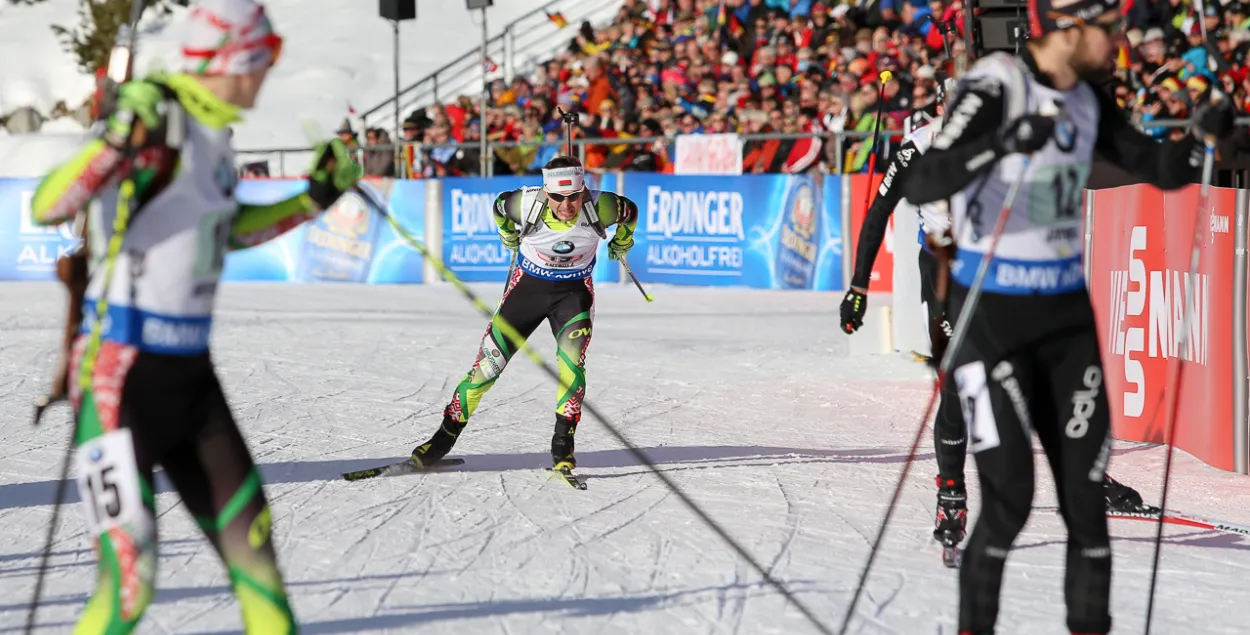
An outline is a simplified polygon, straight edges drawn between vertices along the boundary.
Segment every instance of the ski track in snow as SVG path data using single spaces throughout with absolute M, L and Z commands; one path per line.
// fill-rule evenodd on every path
M 577 432 L 579 468 L 590 489 L 572 489 L 548 472 L 556 383 L 524 357 L 516 357 L 484 401 L 454 451 L 468 463 L 441 473 L 346 483 L 338 474 L 399 459 L 436 429 L 449 393 L 471 364 L 486 322 L 449 286 L 224 285 L 213 344 L 219 375 L 266 482 L 280 557 L 303 633 L 700 633 L 726 635 L 815 632 L 799 613 L 709 530 L 588 412 Z M 831 628 L 838 628 L 919 422 L 930 387 L 926 369 L 902 356 L 836 356 L 836 294 L 655 287 L 656 303 L 644 304 L 631 286 L 599 285 L 595 331 L 588 355 L 588 400 Z M 0 594 L 0 634 L 21 631 L 67 437 L 66 406 L 52 408 L 40 429 L 30 428 L 31 401 L 45 385 L 55 358 L 65 293 L 51 283 L 0 283 L 0 482 Z M 850 631 L 861 635 L 955 633 L 957 574 L 944 568 L 931 533 L 934 499 L 931 431 L 927 431 Z M 1245 633 L 1238 608 L 1249 601 L 1250 538 L 1168 526 L 1161 565 L 1154 632 Z M 242 622 L 224 570 L 162 476 L 158 476 L 159 590 L 139 633 L 238 633 Z M 1065 634 L 1061 584 L 1066 536 L 1058 514 L 1035 510 L 1008 563 L 999 632 Z M 69 632 L 93 584 L 96 564 L 72 489 L 50 561 L 38 633 Z M 1143 631 L 1154 525 L 1114 519 L 1113 633 Z M 1175 510 L 1250 525 L 1250 482 L 1178 453 L 1172 495 Z M 1157 503 L 1164 453 L 1162 448 L 1117 442 L 1110 471 Z M 1035 506 L 1055 505 L 1051 476 L 1040 468 Z M 531 341 L 542 355 L 553 360 L 554 344 L 541 327 Z M 498 298 L 498 285 L 472 285 L 489 305 Z M 980 491 L 969 460 L 973 521 Z

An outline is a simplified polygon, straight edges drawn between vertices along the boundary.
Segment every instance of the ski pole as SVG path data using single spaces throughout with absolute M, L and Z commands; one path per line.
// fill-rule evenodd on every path
M 132 165 L 136 151 L 131 133 L 126 136 L 123 146 L 121 168 L 126 176 L 120 186 L 113 234 L 110 238 L 105 262 L 104 285 L 100 299 L 96 304 L 96 319 L 81 363 L 79 381 L 84 390 L 90 387 L 90 379 L 98 353 L 102 327 L 107 317 L 107 305 L 108 292 L 112 279 L 113 267 L 129 222 L 131 206 L 137 204 Z M 79 420 L 77 412 L 72 412 L 68 448 L 63 459 L 53 503 L 53 513 L 45 537 L 23 634 L 30 635 L 34 629 L 63 500 L 67 488 L 70 464 L 75 453 Z M 108 73 L 118 86 L 130 78 L 134 66 L 133 61 L 137 45 L 138 23 L 145 8 L 146 0 L 132 0 L 127 44 L 110 55 Z M 35 401 L 35 422 L 37 426 L 45 409 L 58 399 L 46 397 Z M 67 383 L 74 380 L 67 375 Z
M 644 289 L 628 264 L 626 258 L 622 257 L 619 261 L 637 288 L 642 294 L 647 302 L 653 302 L 654 298 Z
M 814 611 L 798 598 L 740 543 L 736 540 L 700 506 L 669 476 L 662 471 L 648 455 L 633 443 L 587 399 L 582 407 L 601 422 L 606 430 L 640 463 L 653 473 L 696 517 L 760 575 L 763 580 L 793 606 L 822 634 L 832 634 L 831 630 L 817 617 Z M 523 352 L 550 377 L 563 385 L 559 375 L 526 341 L 507 320 L 492 313 L 463 282 L 420 241 L 399 224 L 368 188 L 357 185 L 352 189 L 377 210 L 401 238 L 430 261 L 446 280 L 454 286 L 511 341 L 518 352 Z
M 1171 403 L 1167 410 L 1164 442 L 1167 446 L 1165 458 L 1160 508 L 1160 515 L 1166 514 L 1175 443 L 1175 431 L 1181 394 L 1183 371 L 1186 365 L 1184 351 L 1190 343 L 1190 328 L 1193 318 L 1193 302 L 1186 299 L 1183 304 L 1182 327 L 1177 341 L 1178 361 L 1174 370 L 1169 370 L 1169 381 L 1164 385 L 1172 389 Z M 1214 135 L 1204 135 L 1204 156 L 1198 205 L 1193 220 L 1189 274 L 1191 280 L 1196 280 L 1200 260 L 1202 240 L 1200 219 L 1209 206 L 1210 185 L 1212 180 L 1215 145 Z M 1150 635 L 1164 523 L 1160 522 L 1156 529 L 1144 635 Z M 1220 103 L 1225 97 L 1218 91 L 1213 90 L 1210 99 L 1212 105 Z M 1196 302 L 1197 293 L 1195 289 L 1194 296 Z M 1199 23 L 1204 24 L 1200 16 Z

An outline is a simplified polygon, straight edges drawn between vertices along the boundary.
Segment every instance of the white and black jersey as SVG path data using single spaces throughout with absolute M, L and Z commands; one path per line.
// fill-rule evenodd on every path
M 993 328 L 1012 332 L 992 335 L 999 344 L 1034 338 L 1076 324 L 1094 324 L 1082 269 L 1083 249 L 1081 198 L 1095 154 L 1162 189 L 1176 189 L 1198 179 L 1203 150 L 1196 138 L 1160 143 L 1135 130 L 1108 94 L 1082 81 L 1065 91 L 1055 90 L 1026 50 L 1019 58 L 998 52 L 981 59 L 962 79 L 929 152 L 912 158 L 909 177 L 903 182 L 901 195 L 912 201 L 926 203 L 949 199 L 957 256 L 951 267 L 952 301 L 956 306 L 972 283 L 1012 184 L 1023 178 L 985 280 L 979 312 L 1028 317 L 1001 321 Z M 1060 113 L 1052 140 L 1026 162 L 1024 155 L 1002 155 L 998 131 L 1023 114 L 1041 112 L 1045 105 L 1056 106 Z
M 928 124 L 914 130 L 906 136 L 887 164 L 885 173 L 872 204 L 866 214 L 857 244 L 855 266 L 851 284 L 858 288 L 867 288 L 874 263 L 884 237 L 890 217 L 896 210 L 902 213 L 916 213 L 919 218 L 920 229 L 918 240 L 923 249 L 928 249 L 923 236 L 927 233 L 941 233 L 951 225 L 945 202 L 932 202 L 917 206 L 910 203 L 902 194 L 902 183 L 911 177 L 909 167 L 915 158 L 923 154 L 928 149 L 941 126 L 941 119 L 933 119 Z

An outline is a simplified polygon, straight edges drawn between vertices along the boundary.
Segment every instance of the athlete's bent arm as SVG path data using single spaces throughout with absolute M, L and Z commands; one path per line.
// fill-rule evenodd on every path
M 1198 180 L 1202 161 L 1203 145 L 1191 134 L 1178 141 L 1157 141 L 1145 135 L 1133 126 L 1119 109 L 1115 101 L 1102 90 L 1095 89 L 1100 109 L 1099 125 L 1095 151 L 1108 161 L 1152 185 L 1165 190 L 1177 189 Z
M 71 220 L 75 213 L 90 201 L 107 185 L 116 180 L 122 161 L 121 153 L 101 139 L 93 139 L 70 160 L 60 165 L 37 184 L 31 206 L 32 221 L 39 225 L 55 225 Z
M 998 139 L 998 131 L 1002 125 L 1005 111 L 1004 92 L 1001 85 L 991 78 L 980 78 L 971 86 L 957 95 L 954 102 L 948 107 L 948 115 L 928 151 L 913 159 L 910 176 L 903 185 L 901 195 L 915 206 L 948 198 L 965 188 L 974 178 L 992 167 L 1003 154 Z
M 614 236 L 611 243 L 627 251 L 633 244 L 633 238 L 639 215 L 637 206 L 631 199 L 608 192 L 600 193 L 597 208 L 597 212 L 601 223 L 605 228 L 615 224 L 616 228 Z
M 493 217 L 500 234 L 510 234 L 517 231 L 517 225 L 522 222 L 522 212 L 520 208 L 522 200 L 523 190 L 518 189 L 501 193 L 495 200 L 493 207 Z
M 870 275 L 882 242 L 891 215 L 903 197 L 902 192 L 904 182 L 910 178 L 911 167 L 920 153 L 909 138 L 892 155 L 877 194 L 866 215 L 857 244 L 854 273 L 851 282 L 851 287 L 861 291 L 867 291 L 870 281 Z
M 240 204 L 238 216 L 233 225 L 229 242 L 230 250 L 246 249 L 262 244 L 283 234 L 316 217 L 322 210 L 305 192 L 284 200 L 264 205 Z

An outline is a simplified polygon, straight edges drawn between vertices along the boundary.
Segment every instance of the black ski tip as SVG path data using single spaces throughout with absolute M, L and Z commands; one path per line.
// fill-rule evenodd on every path
M 464 459 L 458 458 L 444 458 L 439 460 L 432 466 L 422 468 L 410 458 L 399 462 L 383 466 L 341 474 L 343 479 L 349 481 L 355 481 L 393 474 L 398 475 L 436 471 L 440 468 L 461 465 L 465 463 Z

